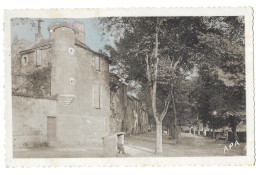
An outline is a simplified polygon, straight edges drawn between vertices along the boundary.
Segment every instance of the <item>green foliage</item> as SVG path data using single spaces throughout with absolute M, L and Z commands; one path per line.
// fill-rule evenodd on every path
M 50 95 L 51 75 L 51 66 L 48 66 L 34 71 L 33 73 L 29 74 L 26 76 L 27 84 L 26 88 L 28 93 L 31 93 L 32 96 L 46 96 Z
M 15 89 L 11 90 L 13 91 L 13 94 L 29 96 L 34 97 L 39 97 L 50 96 L 51 90 L 51 65 L 47 66 L 49 67 L 44 67 L 36 70 L 31 73 L 23 75 L 23 79 L 24 83 Z
M 231 125 L 245 120 L 245 65 L 244 32 L 244 17 L 150 17 L 143 17 L 139 18 L 101 18 L 100 21 L 104 33 L 108 32 L 115 37 L 115 47 L 107 46 L 105 48 L 110 55 L 113 61 L 115 70 L 128 81 L 134 81 L 139 83 L 143 88 L 138 96 L 150 106 L 152 105 L 148 96 L 149 86 L 147 77 L 145 57 L 148 55 L 151 71 L 154 71 L 154 65 L 156 61 L 154 54 L 155 42 L 154 38 L 157 30 L 159 30 L 158 35 L 159 44 L 158 48 L 159 66 L 157 96 L 158 101 L 157 105 L 160 110 L 162 110 L 167 95 L 173 86 L 178 119 L 181 125 L 188 125 L 198 122 L 196 116 L 199 116 L 199 120 L 206 125 L 214 128 L 218 128 L 227 125 Z M 172 108 L 170 107 L 165 121 L 170 121 Z M 212 111 L 217 111 L 217 115 L 212 115 Z M 173 69 L 176 63 L 177 68 Z

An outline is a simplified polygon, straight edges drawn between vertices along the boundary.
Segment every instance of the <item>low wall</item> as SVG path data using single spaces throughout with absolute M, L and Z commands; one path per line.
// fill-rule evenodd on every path
M 77 115 L 65 115 L 57 114 L 56 119 L 57 123 L 56 124 L 56 139 L 50 142 L 50 145 L 54 147 L 73 146 L 85 145 L 87 149 L 88 148 L 94 149 L 95 148 L 101 148 L 102 146 L 102 136 L 104 136 L 105 122 L 105 118 L 102 116 L 89 116 L 85 115 L 81 116 Z
M 56 112 L 56 100 L 49 99 L 43 98 L 45 99 L 27 97 L 21 96 L 12 96 L 12 116 L 13 138 L 13 148 L 28 147 L 36 147 L 43 146 L 47 145 L 47 116 L 54 116 Z

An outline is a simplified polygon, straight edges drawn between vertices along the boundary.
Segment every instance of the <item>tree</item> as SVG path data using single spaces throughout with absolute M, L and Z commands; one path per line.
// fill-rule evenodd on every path
M 200 104 L 199 110 L 201 118 L 204 124 L 207 124 L 214 129 L 216 129 L 225 125 L 231 127 L 237 141 L 236 127 L 238 123 L 245 120 L 245 77 L 244 32 L 244 26 L 243 17 L 208 17 L 204 19 L 205 23 L 212 32 L 210 33 L 204 33 L 199 36 L 199 43 L 197 46 L 200 51 L 199 80 L 202 88 L 197 90 L 198 103 Z M 217 111 L 217 115 L 212 115 L 212 111 Z
M 162 152 L 162 123 L 169 109 L 172 110 L 173 125 L 180 125 L 180 121 L 188 123 L 192 123 L 196 122 L 196 116 L 203 122 L 204 126 L 216 123 L 219 123 L 211 116 L 212 110 L 217 110 L 224 109 L 225 104 L 230 104 L 234 96 L 230 96 L 229 100 L 223 95 L 223 99 L 218 99 L 218 93 L 224 93 L 234 92 L 239 93 L 244 85 L 244 74 L 243 35 L 241 18 L 233 17 L 141 17 L 137 18 L 99 18 L 104 35 L 111 34 L 115 39 L 115 46 L 106 46 L 105 48 L 115 63 L 113 69 L 127 81 L 133 81 L 145 88 L 149 89 L 151 109 L 157 127 L 156 142 L 156 153 Z M 189 96 L 187 98 L 179 83 L 181 78 L 186 79 L 197 68 L 199 76 L 205 76 L 195 81 L 193 81 L 198 83 L 194 87 L 185 89 L 194 93 L 188 92 Z M 236 107 L 229 105 L 227 109 L 236 111 Z M 213 91 L 215 88 L 221 88 L 217 93 Z M 200 98 L 199 95 L 203 94 L 203 89 L 207 93 Z M 224 114 L 223 110 L 218 114 Z M 234 86 L 237 90 L 233 91 Z M 187 116 L 183 116 L 184 112 Z M 219 127 L 218 125 L 213 127 Z
M 115 48 L 108 46 L 106 48 L 109 52 L 112 58 L 116 60 L 118 68 L 122 70 L 117 72 L 124 72 L 123 77 L 127 80 L 134 80 L 141 84 L 147 84 L 150 90 L 151 104 L 153 115 L 156 122 L 157 131 L 156 138 L 156 153 L 162 152 L 162 122 L 168 110 L 170 102 L 171 100 L 175 105 L 174 88 L 174 80 L 176 76 L 177 67 L 182 66 L 183 70 L 190 69 L 190 65 L 187 60 L 190 56 L 191 52 L 187 46 L 191 46 L 198 41 L 191 28 L 186 26 L 192 26 L 196 27 L 195 23 L 197 23 L 198 19 L 173 17 L 148 17 L 146 18 L 103 18 L 99 20 L 106 32 L 114 33 L 114 36 L 120 36 L 115 43 Z M 164 86 L 167 90 L 159 95 L 161 100 L 158 102 L 158 86 L 160 86 L 160 92 Z M 159 113 L 158 104 L 163 101 L 163 108 Z M 118 28 L 123 28 L 121 32 L 117 32 Z

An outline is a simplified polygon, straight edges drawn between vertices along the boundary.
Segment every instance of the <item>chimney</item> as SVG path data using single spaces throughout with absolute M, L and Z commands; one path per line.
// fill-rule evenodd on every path
M 83 43 L 85 44 L 85 25 L 82 23 L 75 21 L 72 26 L 73 26 L 74 29 L 76 29 L 76 39 L 77 39 Z
M 35 42 L 38 43 L 41 41 L 42 41 L 43 37 L 41 33 L 41 22 L 43 22 L 43 20 L 37 20 L 38 22 L 38 32 L 35 36 Z

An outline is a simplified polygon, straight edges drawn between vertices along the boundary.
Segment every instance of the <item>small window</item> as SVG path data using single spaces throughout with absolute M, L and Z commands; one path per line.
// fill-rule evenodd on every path
M 22 58 L 21 62 L 23 66 L 24 65 L 27 65 L 28 61 L 28 55 L 23 55 Z
M 74 48 L 69 48 L 69 53 L 72 55 L 74 55 Z
M 41 66 L 42 62 L 42 50 L 36 50 L 36 66 Z
M 74 85 L 74 78 L 70 78 L 70 84 L 73 85 Z
M 100 71 L 100 58 L 99 57 L 95 57 L 94 59 L 95 63 L 95 69 L 96 71 Z

